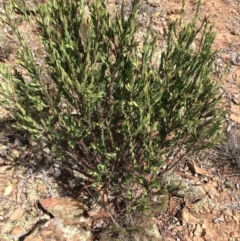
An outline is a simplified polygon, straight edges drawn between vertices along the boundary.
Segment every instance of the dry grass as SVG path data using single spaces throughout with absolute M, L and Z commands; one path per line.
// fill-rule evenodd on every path
M 229 132 L 227 135 L 226 148 L 226 154 L 233 162 L 233 164 L 236 164 L 240 169 L 240 126 L 235 125 Z
M 231 129 L 226 133 L 226 137 L 225 142 L 217 146 L 217 148 L 212 152 L 216 152 L 215 153 L 214 157 L 218 159 L 219 161 L 219 157 L 225 164 L 230 165 L 232 165 L 231 164 L 238 168 L 240 168 L 240 126 L 236 124 L 234 124 Z M 227 162 L 232 161 L 229 163 Z

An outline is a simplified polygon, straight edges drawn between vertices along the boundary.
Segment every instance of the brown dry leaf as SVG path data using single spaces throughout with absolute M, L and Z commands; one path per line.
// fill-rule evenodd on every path
M 191 175 L 193 174 L 187 174 L 189 173 L 178 171 L 174 171 L 182 177 L 196 181 L 199 179 L 200 178 L 198 178 L 194 176 Z
M 214 182 L 211 182 L 207 183 L 202 186 L 206 193 L 208 193 L 213 200 L 214 196 L 217 196 L 219 192 L 218 191 L 214 186 L 215 184 Z
M 171 196 L 170 195 L 169 204 L 169 210 L 170 214 L 174 214 L 173 213 L 176 208 L 176 204 L 173 197 Z
M 13 189 L 13 187 L 12 183 L 6 187 L 3 195 L 6 196 L 10 195 Z
M 13 179 L 12 182 L 12 190 L 11 195 L 14 194 L 16 187 L 17 180 L 15 179 Z M 17 197 L 14 196 L 14 200 L 17 200 L 15 198 Z
M 111 216 L 110 213 L 102 209 L 100 209 L 100 210 L 96 212 L 97 211 L 89 211 L 88 214 L 90 217 L 95 218 L 107 218 Z
M 197 174 L 208 176 L 211 176 L 211 174 L 207 171 L 197 166 L 195 162 L 193 161 L 195 160 L 190 160 L 188 163 L 189 167 L 191 171 Z
M 26 232 L 26 230 L 24 228 L 17 226 L 13 228 L 10 234 L 11 237 L 15 239 L 17 239 L 24 235 Z
M 240 117 L 239 116 L 232 113 L 231 112 L 230 119 L 239 124 L 240 124 Z
M 13 167 L 10 165 L 3 165 L 5 166 L 0 166 L 0 173 L 4 174 L 5 172 L 6 174 L 6 171 L 11 169 Z
M 9 217 L 11 221 L 14 221 L 21 217 L 24 213 L 24 210 L 19 208 L 20 209 L 16 209 L 10 216 L 11 217 Z
M 25 185 L 21 186 L 17 192 L 17 200 L 16 200 L 19 204 L 21 201 L 21 195 L 23 191 L 25 186 L 23 186 Z

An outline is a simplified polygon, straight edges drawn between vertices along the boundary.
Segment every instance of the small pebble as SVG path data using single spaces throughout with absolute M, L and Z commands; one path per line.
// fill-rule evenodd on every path
M 58 177 L 61 175 L 61 170 L 56 168 L 54 170 L 53 176 L 57 178 Z
M 0 157 L 0 165 L 4 164 L 5 162 L 5 160 L 4 159 Z
M 231 54 L 231 63 L 235 65 L 237 65 L 238 63 L 237 58 L 237 56 L 238 58 L 237 53 L 235 53 L 235 52 Z
M 228 208 L 229 209 L 225 209 L 223 212 L 223 214 L 228 216 L 232 216 L 232 211 Z
M 234 104 L 239 105 L 238 95 L 234 95 L 234 97 L 233 95 L 231 99 Z M 236 96 L 237 96 L 237 97 L 236 98 Z
M 194 236 L 199 237 L 203 236 L 202 235 L 203 231 L 202 227 L 198 224 L 197 223 L 196 228 L 194 232 Z

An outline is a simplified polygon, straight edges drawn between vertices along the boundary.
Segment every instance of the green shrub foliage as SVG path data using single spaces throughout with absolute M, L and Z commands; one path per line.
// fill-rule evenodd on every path
M 11 26 L 19 40 L 21 45 L 18 55 L 17 63 L 21 68 L 11 68 L 1 64 L 1 74 L 4 81 L 1 87 L 1 95 L 5 97 L 3 103 L 5 107 L 12 110 L 16 118 L 15 128 L 29 132 L 33 138 L 46 137 L 53 149 L 72 159 L 84 175 L 95 185 L 100 184 L 110 190 L 133 190 L 136 183 L 142 186 L 142 195 L 147 195 L 153 187 L 159 187 L 161 182 L 158 178 L 164 162 L 169 169 L 187 153 L 213 145 L 219 138 L 222 115 L 217 106 L 219 99 L 219 83 L 213 80 L 213 64 L 216 53 L 211 48 L 215 35 L 210 25 L 205 21 L 197 28 L 198 9 L 194 18 L 190 23 L 183 25 L 181 19 L 168 24 L 167 47 L 161 51 L 160 56 L 156 56 L 156 38 L 151 34 L 149 26 L 141 48 L 136 39 L 138 27 L 137 21 L 139 5 L 138 1 L 133 1 L 131 13 L 126 18 L 123 4 L 120 11 L 110 17 L 103 0 L 95 0 L 89 5 L 89 13 L 85 12 L 86 6 L 83 0 L 48 0 L 47 3 L 39 5 L 36 11 L 30 12 L 24 6 L 12 1 L 6 9 L 8 17 L 4 21 Z M 43 64 L 41 69 L 35 56 L 22 37 L 15 22 L 13 13 L 16 8 L 21 9 L 22 17 L 26 20 L 37 25 L 39 37 L 44 48 Z M 158 66 L 154 67 L 153 61 L 155 57 L 159 60 Z M 191 47 L 196 39 L 199 43 L 196 48 Z M 169 156 L 174 157 L 170 164 L 168 160 Z

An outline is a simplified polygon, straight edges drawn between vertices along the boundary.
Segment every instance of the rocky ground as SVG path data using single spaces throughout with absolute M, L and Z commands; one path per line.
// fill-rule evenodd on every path
M 223 106 L 229 112 L 226 116 L 226 144 L 203 152 L 190 158 L 164 177 L 167 183 L 181 185 L 181 190 L 170 192 L 167 198 L 157 197 L 166 206 L 164 210 L 156 208 L 153 215 L 143 218 L 138 225 L 133 220 L 130 228 L 124 228 L 115 223 L 116 240 L 160 240 L 164 241 L 189 240 L 209 241 L 213 240 L 226 241 L 235 241 L 240 240 L 240 145 L 240 111 L 239 107 L 240 99 L 240 31 L 240 1 L 222 0 L 207 0 L 203 2 L 200 14 L 200 21 L 207 17 L 215 26 L 217 36 L 213 47 L 218 50 L 215 78 L 217 79 L 224 68 L 229 64 L 227 73 L 222 82 Z M 79 179 L 79 173 L 69 168 L 63 161 L 58 164 L 56 158 L 44 144 L 31 143 L 31 149 L 29 148 L 26 137 L 18 135 L 12 131 L 10 118 L 12 114 L 1 108 L 0 115 L 0 240 L 39 241 L 53 240 L 60 241 L 110 240 L 110 229 L 100 235 L 96 235 L 106 224 L 115 220 L 114 215 L 106 210 L 98 201 L 99 197 L 91 192 L 91 206 L 89 206 L 89 197 L 88 188 L 83 186 Z M 146 28 L 146 24 L 150 16 L 155 14 L 152 30 L 158 37 L 158 44 L 160 48 L 164 45 L 167 20 L 179 17 L 182 2 L 178 0 L 151 0 L 142 2 L 139 18 L 139 40 Z M 18 45 L 10 30 L 2 25 L 0 36 L 1 60 L 7 64 L 15 65 L 14 58 Z M 35 35 L 35 29 L 24 22 L 20 22 L 18 27 L 35 53 L 39 50 L 39 43 Z M 187 1 L 185 22 L 191 19 L 196 9 L 197 1 Z M 118 7 L 118 1 L 108 0 L 108 6 L 111 11 Z M 27 1 L 34 6 L 39 1 Z M 101 193 L 105 200 L 109 198 L 107 194 Z M 4 16 L 4 11 L 1 7 L 0 11 Z M 130 1 L 125 1 L 128 5 Z

